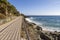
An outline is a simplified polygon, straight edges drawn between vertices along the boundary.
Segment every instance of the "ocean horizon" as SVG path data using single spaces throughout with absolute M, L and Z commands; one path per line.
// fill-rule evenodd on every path
M 29 15 L 26 19 L 27 21 L 32 22 L 36 24 L 41 27 L 42 27 L 43 30 L 52 31 L 56 31 L 60 32 L 60 16 L 52 16 L 54 15 L 50 16 L 46 15 L 45 16 L 43 15 L 37 16 L 39 15 Z

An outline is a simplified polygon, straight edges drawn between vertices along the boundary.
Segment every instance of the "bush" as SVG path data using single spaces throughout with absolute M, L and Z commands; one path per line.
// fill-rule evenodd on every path
M 0 13 L 0 19 L 5 19 L 6 17 L 6 16 Z

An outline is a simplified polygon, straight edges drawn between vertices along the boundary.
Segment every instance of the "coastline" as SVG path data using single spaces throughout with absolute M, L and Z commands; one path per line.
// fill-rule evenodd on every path
M 60 32 L 54 31 L 55 32 L 51 31 L 53 32 L 47 30 L 43 30 L 43 28 L 38 25 L 35 23 L 34 23 L 31 21 L 26 20 L 26 16 L 22 15 L 24 16 L 24 22 L 23 26 L 21 30 L 21 37 L 25 39 L 36 40 L 60 40 Z
M 60 33 L 60 31 L 54 30 L 49 30 L 47 27 L 47 29 L 41 26 L 39 27 L 41 27 L 43 31 L 50 32 L 55 32 L 55 31 L 59 33 Z M 35 23 L 34 24 L 39 26 L 39 24 L 43 25 L 40 23 L 38 23 L 33 21 L 28 18 L 25 18 L 25 20 L 31 23 Z
M 39 26 L 42 27 L 42 30 L 53 32 L 58 31 L 56 32 L 60 32 L 59 28 L 51 27 L 45 27 L 47 28 L 43 27 L 42 23 L 37 22 L 32 20 L 29 18 L 24 18 L 29 22 L 34 23 Z

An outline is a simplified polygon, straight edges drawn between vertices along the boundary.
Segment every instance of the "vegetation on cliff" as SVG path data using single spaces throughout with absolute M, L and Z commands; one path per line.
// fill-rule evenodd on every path
M 9 15 L 9 17 L 14 16 L 19 16 L 20 14 L 15 7 L 6 0 L 0 0 L 0 14 L 1 14 L 8 17 Z M 1 18 L 1 17 L 0 16 L 0 18 Z
M 12 20 L 13 19 L 14 19 L 18 16 L 20 16 L 19 10 L 18 12 L 17 10 L 13 5 L 8 2 L 8 0 L 0 0 L 0 25 L 8 22 Z

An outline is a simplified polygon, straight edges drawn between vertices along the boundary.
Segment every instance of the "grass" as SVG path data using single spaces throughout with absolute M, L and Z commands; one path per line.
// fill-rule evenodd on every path
M 37 32 L 32 24 L 27 23 L 26 30 L 28 31 L 30 39 L 33 40 L 37 40 L 38 39 L 38 35 Z M 24 29 L 25 29 L 23 26 L 21 33 L 21 37 L 26 39 L 27 37 Z
M 0 19 L 5 19 L 6 17 L 6 16 L 0 13 Z
M 14 18 L 8 17 L 7 17 L 4 15 L 0 13 L 0 25 L 2 25 L 6 23 L 11 21 L 17 17 L 11 16 Z

